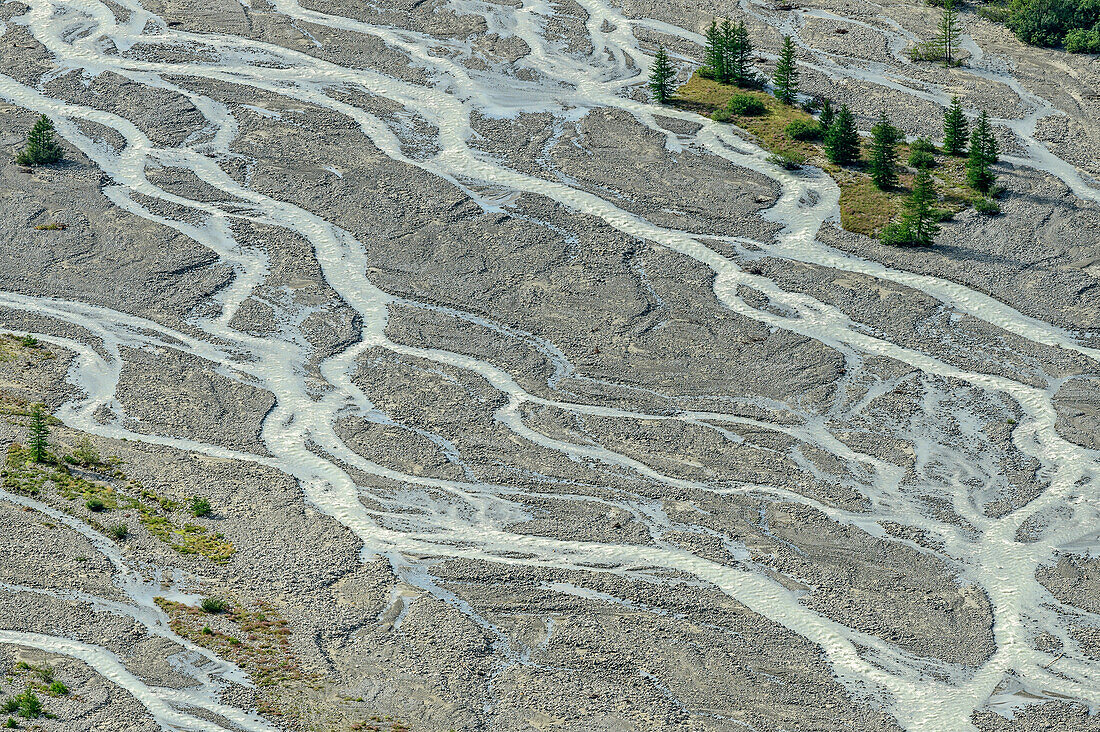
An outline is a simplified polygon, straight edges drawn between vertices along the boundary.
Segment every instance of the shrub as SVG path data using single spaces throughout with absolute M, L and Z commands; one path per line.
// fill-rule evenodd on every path
M 94 512 L 101 512 L 106 509 L 106 505 L 104 501 L 98 498 L 91 498 L 86 501 L 86 505 L 88 509 Z
M 1057 47 L 1067 40 L 1067 34 L 1076 29 L 1084 29 L 1095 28 L 1100 21 L 1100 4 L 1079 0 L 1013 0 L 1007 26 L 1024 42 L 1040 46 Z
M 908 54 L 913 61 L 941 61 L 943 57 L 942 50 L 938 49 L 932 42 L 922 42 L 909 49 Z
M 60 681 L 55 680 L 50 685 L 47 692 L 52 696 L 63 696 L 69 694 L 69 690 L 67 686 Z
M 987 20 L 998 23 L 1005 23 L 1011 18 L 1011 10 L 1006 4 L 982 4 L 977 10 L 977 14 Z
M 790 151 L 772 155 L 767 158 L 768 162 L 788 170 L 799 170 L 806 162 L 806 156 L 796 151 Z
M 20 338 L 20 345 L 27 348 L 37 348 L 40 344 L 37 338 L 29 334 L 26 334 Z
M 735 94 L 731 98 L 728 104 L 728 111 L 734 115 L 745 116 L 758 116 L 766 114 L 768 110 L 761 100 L 754 96 L 749 94 Z
M 44 712 L 44 707 L 39 699 L 32 691 L 28 690 L 17 697 L 19 705 L 19 715 L 30 720 L 42 716 Z
M 8 717 L 4 727 L 10 729 L 18 729 L 18 724 L 14 718 Z
M 732 121 L 733 115 L 725 109 L 720 109 L 711 114 L 711 119 L 721 123 L 727 123 Z
M 198 496 L 194 496 L 191 500 L 190 507 L 191 513 L 197 517 L 202 517 L 210 515 L 212 512 L 212 508 L 210 502 L 205 498 Z
M 4 713 L 12 713 L 18 710 L 19 706 L 19 701 L 18 697 L 11 697 L 6 700 L 1 708 Z
M 788 124 L 785 131 L 787 136 L 795 140 L 808 141 L 820 139 L 823 133 L 820 126 L 816 121 L 810 120 L 796 120 Z
M 201 630 L 201 633 L 205 635 L 211 635 L 213 634 L 213 630 L 208 625 L 204 625 Z
M 1063 42 L 1066 51 L 1071 53 L 1100 54 L 1100 21 L 1090 31 L 1083 28 L 1077 28 L 1069 31 L 1066 35 Z
M 931 154 L 934 154 L 939 151 L 935 144 L 927 138 L 921 137 L 910 143 L 910 149 L 913 151 L 920 151 L 927 152 Z
M 96 465 L 101 462 L 101 458 L 94 445 L 88 437 L 84 435 L 71 456 L 69 456 L 65 459 L 69 462 L 87 467 Z
M 926 150 L 922 149 L 911 148 L 911 153 L 908 159 L 908 166 L 919 169 L 927 169 L 935 166 L 935 159 L 934 155 Z
M 913 237 L 908 228 L 899 223 L 892 223 L 885 227 L 880 234 L 880 240 L 882 244 L 893 246 L 910 246 L 915 244 Z
M 214 614 L 221 613 L 228 609 L 228 603 L 223 599 L 212 597 L 206 597 L 201 600 L 200 607 L 204 612 Z
M 997 215 L 1001 213 L 1001 208 L 999 204 L 990 198 L 978 198 L 973 205 L 975 210 L 983 214 L 991 216 Z
M 128 526 L 124 523 L 115 523 L 109 530 L 110 536 L 117 540 L 124 540 L 128 535 Z

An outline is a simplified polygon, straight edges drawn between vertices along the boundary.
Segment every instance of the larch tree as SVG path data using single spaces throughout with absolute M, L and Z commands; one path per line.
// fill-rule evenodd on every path
M 656 53 L 649 77 L 649 85 L 654 97 L 658 103 L 664 104 L 671 96 L 671 84 L 675 74 L 675 70 L 663 45 L 660 45 Z
M 724 64 L 726 55 L 725 48 L 725 41 L 717 20 L 713 20 L 706 33 L 706 42 L 704 58 L 704 66 L 709 69 L 711 77 L 720 83 L 725 76 Z
M 945 153 L 954 156 L 962 156 L 966 151 L 966 142 L 968 131 L 968 124 L 957 96 L 952 98 L 951 105 L 945 113 L 944 122 L 944 136 L 943 149 Z
M 720 28 L 722 61 L 721 66 L 721 75 L 717 77 L 720 82 L 726 84 L 734 84 L 737 80 L 737 74 L 732 61 L 739 54 L 737 28 L 727 19 L 722 22 Z
M 960 41 L 961 27 L 958 17 L 958 13 L 954 5 L 954 0 L 945 0 L 943 13 L 937 27 L 937 31 L 932 42 L 932 47 L 941 55 L 945 67 L 954 64 L 954 56 Z
M 751 64 L 751 55 L 753 48 L 746 26 L 742 20 L 734 30 L 733 40 L 729 48 L 728 57 L 733 83 L 743 87 L 748 86 L 752 79 L 753 75 L 750 68 Z
M 793 40 L 790 36 L 784 36 L 783 43 L 780 52 L 773 80 L 776 96 L 780 101 L 788 105 L 794 105 L 798 92 L 798 72 L 795 62 L 796 51 Z

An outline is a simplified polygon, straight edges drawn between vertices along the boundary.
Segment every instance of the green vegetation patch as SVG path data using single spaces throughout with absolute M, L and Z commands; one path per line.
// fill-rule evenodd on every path
M 696 75 L 678 89 L 670 104 L 709 117 L 728 113 L 730 101 L 734 96 L 752 95 L 768 110 L 763 116 L 731 115 L 727 118 L 755 137 L 758 143 L 773 154 L 772 162 L 794 170 L 805 162 L 820 167 L 833 177 L 840 188 L 841 225 L 845 230 L 873 237 L 901 216 L 910 193 L 915 171 L 901 170 L 896 187 L 884 191 L 875 186 L 862 161 L 869 159 L 868 141 L 860 140 L 860 161 L 847 168 L 828 161 L 820 137 L 810 132 L 821 125 L 811 114 L 800 108 L 786 105 L 765 92 L 745 90 Z M 926 154 L 918 157 L 924 165 L 928 165 L 927 155 L 932 155 L 933 176 L 945 217 L 977 203 L 985 197 L 968 186 L 964 162 L 961 158 L 933 154 L 925 142 L 916 146 Z M 914 152 L 908 144 L 898 144 L 898 159 L 908 161 Z
M 169 624 L 174 632 L 231 660 L 246 670 L 259 687 L 283 686 L 318 680 L 303 672 L 299 661 L 290 644 L 290 632 L 287 623 L 273 607 L 264 603 L 247 606 L 239 602 L 229 604 L 223 601 L 215 622 L 211 611 L 156 597 L 155 602 L 169 617 Z
M 42 360 L 55 358 L 56 355 L 44 348 L 37 338 L 28 334 L 21 336 L 8 333 L 0 333 L 0 362 L 10 361 L 20 357 L 25 357 L 29 358 L 36 357 Z
M 805 141 L 791 139 L 786 132 L 788 126 L 797 121 L 809 124 L 816 124 L 814 116 L 799 108 L 783 104 L 764 91 L 747 90 L 725 84 L 694 74 L 676 93 L 669 103 L 674 106 L 712 118 L 718 112 L 730 114 L 728 119 L 757 138 L 761 146 L 778 155 L 788 155 L 807 159 L 820 154 L 817 146 Z M 754 99 L 766 111 L 762 114 L 737 115 L 731 112 L 730 105 L 734 96 Z
M 227 562 L 236 548 L 220 534 L 210 532 L 204 527 L 192 523 L 176 524 L 167 514 L 176 507 L 173 502 L 127 478 L 113 459 L 103 462 L 89 445 L 81 443 L 76 455 L 67 457 L 65 462 L 37 463 L 31 460 L 30 452 L 20 444 L 9 445 L 0 481 L 6 491 L 31 497 L 43 497 L 49 490 L 69 501 L 82 502 L 89 512 L 98 515 L 124 509 L 135 511 L 150 534 L 181 554 L 199 556 L 216 563 Z M 86 522 L 98 531 L 121 541 L 129 535 L 128 526 L 120 522 L 107 525 L 70 505 L 61 508 Z M 95 479 L 73 472 L 67 462 L 84 465 L 91 474 L 102 475 L 105 479 Z M 125 480 L 126 492 L 120 491 L 108 483 L 107 479 Z

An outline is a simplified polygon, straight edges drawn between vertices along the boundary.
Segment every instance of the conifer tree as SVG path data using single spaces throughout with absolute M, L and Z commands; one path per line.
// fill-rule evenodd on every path
M 733 59 L 739 54 L 737 28 L 727 19 L 722 22 L 720 29 L 721 75 L 717 78 L 721 83 L 730 84 L 737 82 L 736 71 L 733 64 Z
M 945 153 L 955 156 L 962 156 L 966 150 L 966 141 L 968 130 L 968 124 L 957 96 L 952 98 L 951 105 L 945 114 L 944 123 L 944 136 L 943 149 Z
M 915 245 L 922 246 L 930 245 L 939 229 L 933 206 L 937 199 L 933 182 L 929 171 L 925 169 L 920 169 L 914 179 L 913 190 L 905 204 L 906 210 L 902 220 L 902 226 L 910 234 L 910 242 Z
M 48 457 L 48 439 L 49 429 L 46 422 L 46 417 L 41 405 L 36 404 L 32 407 L 30 416 L 31 420 L 28 429 L 28 444 L 31 460 L 37 463 L 46 462 Z
M 931 45 L 942 58 L 945 66 L 950 66 L 954 61 L 954 54 L 959 44 L 961 32 L 957 11 L 954 6 L 954 0 L 945 0 L 943 13 Z
M 835 112 L 831 100 L 825 97 L 821 103 L 821 107 L 819 119 L 819 124 L 823 132 L 827 132 L 833 121 L 835 116 Z
M 967 180 L 971 187 L 981 192 L 988 192 L 996 177 L 990 167 L 998 161 L 997 143 L 988 120 L 988 115 L 983 111 L 970 137 L 970 149 L 966 165 Z
M 831 161 L 839 165 L 848 165 L 859 158 L 859 138 L 852 114 L 846 104 L 841 106 L 827 132 L 825 138 L 825 147 L 827 155 Z
M 671 97 L 671 82 L 675 75 L 675 71 L 670 61 L 666 50 L 662 44 L 658 49 L 650 72 L 649 85 L 657 102 L 663 104 Z
M 706 33 L 706 42 L 704 60 L 704 64 L 710 71 L 711 77 L 717 81 L 721 81 L 724 77 L 725 42 L 718 24 L 717 20 L 713 20 Z
M 750 65 L 752 46 L 747 30 L 743 22 L 735 25 L 726 18 L 720 25 L 715 19 L 707 29 L 704 57 L 703 76 L 708 76 L 721 83 L 748 86 L 752 80 Z
M 29 166 L 48 165 L 60 161 L 63 155 L 62 148 L 54 138 L 54 126 L 48 117 L 43 114 L 36 122 L 28 134 L 26 146 L 16 157 L 16 163 Z
M 931 175 L 927 169 L 919 169 L 914 180 L 913 191 L 904 204 L 906 209 L 900 222 L 887 226 L 882 233 L 881 238 L 884 244 L 919 246 L 926 246 L 932 244 L 935 235 L 938 231 L 934 206 L 937 197 Z
M 782 102 L 789 105 L 794 104 L 798 91 L 798 71 L 795 64 L 795 47 L 791 36 L 784 36 L 783 44 L 781 48 L 774 76 L 774 86 L 777 98 Z
M 884 190 L 888 189 L 896 185 L 898 181 L 897 168 L 897 146 L 901 136 L 899 130 L 891 125 L 883 109 L 876 124 L 872 129 L 872 144 L 870 164 L 870 173 L 872 180 L 877 187 Z
M 753 75 L 750 69 L 750 60 L 753 47 L 746 27 L 743 21 L 738 24 L 734 30 L 733 40 L 730 44 L 728 50 L 728 61 L 733 82 L 742 87 L 750 85 Z

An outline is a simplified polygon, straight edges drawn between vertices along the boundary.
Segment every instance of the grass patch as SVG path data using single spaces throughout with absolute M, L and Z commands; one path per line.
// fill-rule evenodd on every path
M 0 333 L 0 362 L 13 360 L 21 356 L 28 357 L 36 356 L 41 360 L 56 358 L 55 354 L 43 348 L 37 338 L 29 334 L 21 336 Z
M 742 89 L 735 86 L 721 84 L 694 74 L 684 85 L 680 87 L 670 101 L 673 106 L 710 117 L 720 110 L 731 114 L 730 120 L 754 136 L 761 146 L 778 155 L 801 156 L 807 160 L 819 154 L 817 147 L 804 141 L 794 140 L 787 136 L 786 129 L 792 122 L 817 123 L 812 115 L 798 107 L 784 105 L 766 92 Z M 754 98 L 767 112 L 757 115 L 733 115 L 730 105 L 733 96 Z
M 235 601 L 232 606 L 220 599 L 222 610 L 217 611 L 216 621 L 204 606 L 194 607 L 161 598 L 155 598 L 156 603 L 169 617 L 169 625 L 174 632 L 214 651 L 244 668 L 259 687 L 266 688 L 295 685 L 318 680 L 303 672 L 299 661 L 290 644 L 290 632 L 287 623 L 272 606 L 262 603 L 250 606 Z M 272 702 L 272 694 L 267 701 Z

